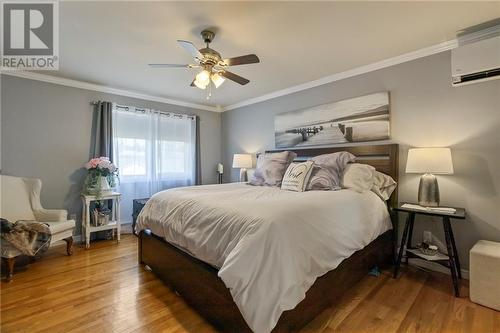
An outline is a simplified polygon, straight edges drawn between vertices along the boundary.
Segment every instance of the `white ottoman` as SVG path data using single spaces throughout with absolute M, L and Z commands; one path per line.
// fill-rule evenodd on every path
M 470 299 L 474 302 L 500 311 L 500 243 L 483 240 L 479 240 L 470 251 Z

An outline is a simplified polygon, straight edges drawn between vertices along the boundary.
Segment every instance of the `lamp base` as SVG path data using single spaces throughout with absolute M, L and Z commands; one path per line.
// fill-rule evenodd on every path
M 421 176 L 420 181 L 418 193 L 418 202 L 420 206 L 429 207 L 435 207 L 439 206 L 440 200 L 439 188 L 437 178 L 432 174 L 427 173 Z
M 248 181 L 247 172 L 246 168 L 241 168 L 240 171 L 239 182 L 246 182 Z

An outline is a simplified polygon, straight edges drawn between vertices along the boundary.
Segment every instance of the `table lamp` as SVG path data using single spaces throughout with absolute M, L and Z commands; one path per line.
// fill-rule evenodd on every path
M 222 184 L 223 176 L 223 165 L 222 163 L 218 163 L 217 168 L 218 180 L 218 184 Z
M 248 168 L 252 168 L 253 165 L 252 156 L 251 154 L 234 154 L 232 167 L 235 168 L 240 168 L 240 172 L 239 181 L 242 182 L 246 182 L 247 180 L 247 174 L 246 169 Z
M 423 174 L 420 179 L 418 194 L 418 201 L 419 205 L 427 207 L 435 207 L 439 206 L 440 199 L 438 182 L 434 174 L 453 174 L 453 167 L 451 155 L 451 150 L 448 148 L 413 148 L 408 150 L 408 156 L 406 166 L 406 173 L 419 173 Z

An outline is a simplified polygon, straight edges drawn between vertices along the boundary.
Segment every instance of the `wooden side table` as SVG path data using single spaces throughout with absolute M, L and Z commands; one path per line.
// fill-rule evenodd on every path
M 120 240 L 121 225 L 120 212 L 120 204 L 121 194 L 117 192 L 113 192 L 109 194 L 103 194 L 98 198 L 94 195 L 82 195 L 82 222 L 83 234 L 85 238 L 85 247 L 88 249 L 90 246 L 90 237 L 91 233 L 100 231 L 109 230 L 116 230 L 116 235 L 118 243 Z M 91 213 L 90 208 L 91 202 L 98 201 L 102 200 L 112 200 L 111 218 L 109 223 L 105 225 L 99 226 L 92 226 L 90 222 L 91 218 L 90 217 Z
M 458 279 L 462 278 L 461 273 L 461 269 L 450 219 L 456 219 L 465 220 L 465 209 L 461 208 L 454 208 L 457 210 L 454 213 L 440 212 L 429 210 L 425 210 L 402 207 L 405 203 L 402 203 L 393 209 L 396 211 L 408 213 L 396 262 L 394 273 L 394 278 L 396 278 L 399 270 L 403 254 L 406 248 L 407 262 L 409 257 L 415 257 L 420 259 L 429 260 L 425 256 L 421 255 L 418 249 L 412 247 L 412 241 L 414 221 L 417 214 L 429 216 L 441 217 L 444 231 L 448 254 L 441 257 L 436 260 L 430 260 L 441 264 L 450 269 L 455 295 L 457 298 L 459 295 L 459 290 Z

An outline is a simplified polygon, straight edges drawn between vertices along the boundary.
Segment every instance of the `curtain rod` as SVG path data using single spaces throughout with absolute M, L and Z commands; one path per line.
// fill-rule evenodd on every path
M 190 114 L 192 115 L 164 111 L 153 109 L 156 112 L 167 115 L 172 115 L 175 117 L 182 117 L 186 116 L 190 118 L 195 118 L 198 116 L 196 115 Z M 116 103 L 112 103 L 118 108 L 128 110 L 132 107 L 133 109 L 134 107 L 136 111 L 140 111 L 144 112 L 147 110 L 144 108 L 140 108 L 132 106 L 128 106 L 120 105 Z M 90 104 L 95 106 L 100 102 L 98 101 L 91 101 Z

